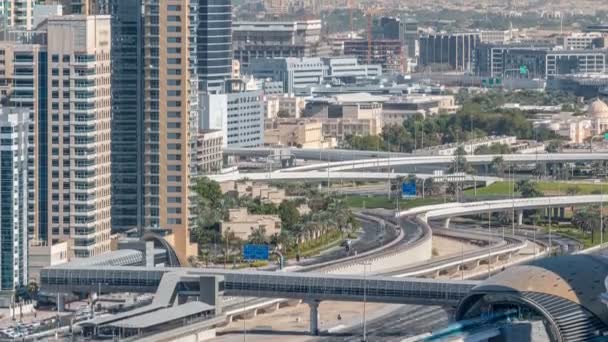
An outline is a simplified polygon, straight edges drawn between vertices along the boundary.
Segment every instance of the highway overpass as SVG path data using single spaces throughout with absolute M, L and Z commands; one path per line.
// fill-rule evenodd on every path
M 380 172 L 344 172 L 340 171 L 336 172 L 319 171 L 311 170 L 313 171 L 287 172 L 241 173 L 239 172 L 224 174 L 205 176 L 215 181 L 220 182 L 247 180 L 256 181 L 323 181 L 328 180 L 375 181 L 390 180 L 407 177 L 413 174 L 408 173 Z M 441 176 L 430 174 L 415 174 L 415 177 L 421 179 L 444 179 L 448 181 L 454 180 L 484 183 L 488 185 L 503 179 L 498 177 L 469 175 L 455 176 L 451 175 Z
M 448 228 L 450 218 L 487 213 L 504 211 L 517 210 L 519 224 L 521 224 L 522 215 L 522 211 L 527 209 L 550 208 L 560 208 L 581 205 L 586 205 L 602 203 L 608 201 L 608 195 L 582 195 L 580 196 L 553 196 L 534 198 L 518 198 L 501 200 L 455 203 L 448 203 L 418 207 L 413 209 L 402 211 L 396 214 L 396 217 L 413 216 L 417 216 L 426 221 L 433 219 L 445 219 L 444 227 Z
M 288 148 L 263 148 L 230 148 L 224 149 L 224 155 L 230 155 L 248 157 L 266 157 L 272 155 L 284 157 L 292 157 L 298 159 L 324 161 L 326 166 L 328 162 L 334 162 L 334 166 L 338 166 L 337 162 L 343 162 L 343 165 L 352 164 L 353 159 L 358 163 L 366 161 L 374 161 L 386 159 L 396 160 L 400 160 L 408 159 L 413 161 L 417 160 L 420 165 L 447 164 L 453 161 L 453 156 L 421 156 L 405 153 L 377 151 L 348 150 L 332 149 L 310 149 Z M 584 152 L 580 153 L 563 153 L 529 154 L 481 155 L 466 155 L 468 162 L 484 164 L 490 162 L 495 157 L 500 156 L 507 162 L 533 162 L 537 161 L 546 162 L 568 162 L 587 161 L 608 160 L 608 153 L 593 153 Z
M 367 169 L 403 166 L 414 166 L 449 165 L 454 162 L 454 156 L 416 156 L 402 157 L 397 155 L 393 157 L 327 162 L 321 162 L 317 164 L 297 166 L 276 171 L 277 172 L 296 172 L 318 170 L 342 171 Z M 493 155 L 466 155 L 467 163 L 481 165 L 490 165 L 495 158 L 500 157 L 507 163 L 534 163 L 538 162 L 549 163 L 560 163 L 608 160 L 608 153 L 555 153 L 551 154 L 515 154 Z

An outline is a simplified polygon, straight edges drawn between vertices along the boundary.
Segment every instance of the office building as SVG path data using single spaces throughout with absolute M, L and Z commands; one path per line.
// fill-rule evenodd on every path
M 34 0 L 5 0 L 0 2 L 0 20 L 7 22 L 0 24 L 10 28 L 28 30 L 32 28 L 33 19 L 32 17 L 34 4 Z
M 593 25 L 588 25 L 584 30 L 584 32 L 595 32 L 608 33 L 608 24 L 591 24 Z
M 64 14 L 80 14 L 84 15 L 105 14 L 109 14 L 110 9 L 111 5 L 110 2 L 115 0 L 58 0 L 62 5 Z M 55 0 L 47 0 L 47 2 L 53 3 L 58 2 Z
M 320 58 L 264 58 L 260 59 L 253 59 L 247 70 L 247 72 L 257 78 L 270 78 L 274 80 L 283 82 L 283 93 L 294 93 L 295 89 L 313 85 L 318 85 L 322 83 L 325 73 L 325 65 Z
M 231 0 L 197 0 L 196 13 L 193 14 L 196 31 L 196 45 L 197 73 L 199 81 L 199 90 L 215 92 L 223 90 L 224 85 L 224 81 L 231 78 L 232 70 L 232 58 L 233 53 L 232 42 L 232 9 Z
M 393 73 L 403 73 L 406 68 L 407 58 L 404 48 L 404 42 L 399 40 L 379 39 L 375 39 L 371 41 L 371 52 L 367 39 L 349 39 L 344 41 L 344 55 L 356 57 L 360 64 L 370 64 L 381 65 L 383 72 L 388 74 Z
M 111 112 L 111 36 L 109 16 L 92 16 L 72 15 L 59 17 L 52 17 L 48 19 L 47 74 L 48 99 L 46 104 L 47 138 L 47 149 L 38 153 L 47 153 L 47 165 L 42 165 L 40 172 L 48 172 L 48 222 L 50 244 L 70 240 L 73 257 L 92 257 L 110 250 L 111 172 L 110 168 Z M 38 128 L 45 124 L 40 119 Z M 39 186 L 45 186 L 40 179 Z
M 606 41 L 607 37 L 605 37 L 602 33 L 596 32 L 591 32 L 583 33 L 577 32 L 571 34 L 560 37 L 557 40 L 557 44 L 562 46 L 564 49 L 569 50 L 597 49 L 607 47 Z
M 484 76 L 508 78 L 523 78 L 525 79 L 544 78 L 546 71 L 546 57 L 550 47 L 546 46 L 512 45 L 503 45 L 481 44 L 476 50 L 476 59 L 475 72 L 477 75 Z
M 483 30 L 479 31 L 480 37 L 480 43 L 502 44 L 506 44 L 510 42 L 513 37 L 512 30 Z
M 112 122 L 111 138 L 112 198 L 112 230 L 117 231 L 123 231 L 137 227 L 142 227 L 143 223 L 143 122 L 143 79 L 144 75 L 143 46 L 143 19 L 141 11 L 141 0 L 113 0 L 110 4 L 112 16 L 111 22 L 112 28 L 112 47 L 111 51 L 112 65 Z
M 264 102 L 262 90 L 256 89 L 249 89 L 245 87 L 245 83 L 239 80 L 235 80 L 227 84 L 226 94 L 227 108 L 225 128 L 228 147 L 257 147 L 263 145 L 264 131 Z
M 223 163 L 223 154 L 222 150 L 223 146 L 223 139 L 224 133 L 220 130 L 199 130 L 197 141 L 197 158 L 196 160 L 197 174 L 209 174 L 221 171 Z
M 27 203 L 28 193 L 27 180 L 28 159 L 31 157 L 28 152 L 28 138 L 30 125 L 29 118 L 29 109 L 2 107 L 0 111 L 0 231 L 1 238 L 0 245 L 0 306 L 6 307 L 12 303 L 12 296 L 19 285 L 28 285 L 28 236 L 27 231 L 28 207 Z
M 238 60 L 243 68 L 247 68 L 252 59 L 259 58 L 315 57 L 322 54 L 321 47 L 321 33 L 322 25 L 320 20 L 305 20 L 301 21 L 273 22 L 258 22 L 250 21 L 233 23 L 233 38 L 234 58 Z
M 381 75 L 383 68 L 379 65 L 372 65 L 360 64 L 356 58 L 337 57 L 335 58 L 321 58 L 314 57 L 310 58 L 288 58 L 256 59 L 252 60 L 247 72 L 255 77 L 264 79 L 269 78 L 275 81 L 283 82 L 283 92 L 290 94 L 295 92 L 299 88 L 303 88 L 322 84 L 326 80 L 335 80 L 344 83 L 352 83 L 357 79 L 362 78 L 377 77 Z
M 265 0 L 264 2 L 264 6 L 267 13 L 271 15 L 279 16 L 286 15 L 289 11 L 289 1 L 287 0 Z
M 419 45 L 419 35 L 418 22 L 413 21 L 409 21 L 404 23 L 405 28 L 404 31 L 404 37 L 406 48 L 408 58 L 415 60 L 419 57 L 420 50 Z
M 144 0 L 143 5 L 145 34 L 143 46 L 144 50 L 144 162 L 143 169 L 144 203 L 143 218 L 144 228 L 163 229 L 172 233 L 171 239 L 177 254 L 185 260 L 188 256 L 197 254 L 196 246 L 190 245 L 189 218 L 189 199 L 190 175 L 196 170 L 194 161 L 198 128 L 198 80 L 192 63 L 197 59 L 192 55 L 197 49 L 191 48 L 190 39 L 196 32 L 196 26 L 190 25 L 189 0 L 167 0 L 160 3 L 156 0 Z
M 475 73 L 481 76 L 511 78 L 525 78 L 529 79 L 551 77 L 573 74 L 594 73 L 603 73 L 606 69 L 606 53 L 602 50 L 552 50 L 550 46 L 497 45 L 482 44 L 477 47 L 475 54 L 476 58 Z
M 224 92 L 218 94 L 200 93 L 199 100 L 201 110 L 204 114 L 199 117 L 199 128 L 205 130 L 219 130 L 223 133 L 222 140 L 224 147 L 252 147 L 261 146 L 263 142 L 263 130 L 265 111 L 264 91 L 260 87 L 260 83 L 250 78 L 227 80 Z
M 474 52 L 477 46 L 480 42 L 481 36 L 479 32 L 473 32 L 469 33 L 441 33 L 431 34 L 420 37 L 420 56 L 419 65 L 426 67 L 437 69 L 446 68 L 453 70 L 462 71 L 472 70 L 474 66 Z
M 546 77 L 562 75 L 577 74 L 583 74 L 604 73 L 606 70 L 606 51 L 602 50 L 567 50 L 563 51 L 552 51 L 546 54 L 546 68 L 545 75 Z

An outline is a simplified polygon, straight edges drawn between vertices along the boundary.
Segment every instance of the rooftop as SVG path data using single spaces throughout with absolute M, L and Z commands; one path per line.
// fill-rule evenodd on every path
M 192 301 L 185 304 L 155 311 L 119 321 L 111 324 L 113 326 L 121 328 L 140 329 L 148 328 L 191 316 L 196 315 L 203 314 L 212 310 L 214 310 L 214 307 L 204 303 L 196 301 Z

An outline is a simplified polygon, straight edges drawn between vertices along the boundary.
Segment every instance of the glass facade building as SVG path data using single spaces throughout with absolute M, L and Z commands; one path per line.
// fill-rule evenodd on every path
M 143 154 L 143 57 L 142 49 L 143 39 L 143 26 L 141 8 L 141 0 L 112 0 L 110 4 L 111 16 L 112 50 L 111 48 L 112 70 L 112 137 L 111 141 L 112 179 L 112 230 L 117 231 L 122 231 L 142 226 L 142 213 L 143 193 L 142 176 Z
M 194 24 L 196 28 L 196 47 L 197 71 L 199 82 L 199 90 L 209 92 L 221 92 L 223 89 L 224 80 L 231 78 L 233 53 L 232 42 L 232 9 L 231 0 L 194 0 L 197 2 L 196 13 L 193 17 Z
M 0 111 L 0 258 L 0 305 L 4 305 L 10 302 L 13 292 L 17 286 L 27 284 L 28 277 L 27 272 L 27 249 L 28 245 L 27 226 L 28 215 L 27 208 L 28 189 L 27 185 L 28 179 L 27 170 L 30 157 L 28 150 L 30 121 L 29 120 L 30 110 L 25 108 L 3 107 Z

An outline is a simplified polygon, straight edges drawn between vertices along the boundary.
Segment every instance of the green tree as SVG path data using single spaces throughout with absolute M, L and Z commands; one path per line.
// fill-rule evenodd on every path
M 260 226 L 259 228 L 253 229 L 249 236 L 248 241 L 249 243 L 256 244 L 268 244 L 270 240 L 268 236 L 266 234 L 266 229 L 264 226 Z
M 473 173 L 473 169 L 467 161 L 466 156 L 466 151 L 462 145 L 455 150 L 454 155 L 454 162 L 447 168 L 450 173 L 462 172 L 467 173 Z
M 413 138 L 403 125 L 391 124 L 389 125 L 385 125 L 382 130 L 381 136 L 384 142 L 385 142 L 390 146 L 392 151 L 399 152 L 410 152 L 413 148 Z
M 522 198 L 529 198 L 542 197 L 543 193 L 539 190 L 537 189 L 535 184 L 529 180 L 521 180 L 516 183 L 515 190 L 519 192 L 520 192 Z
M 498 157 L 494 157 L 490 165 L 491 168 L 494 173 L 498 176 L 502 177 L 504 174 L 506 169 L 506 165 L 504 159 L 500 156 L 496 156 Z
M 278 212 L 279 216 L 281 220 L 283 229 L 290 230 L 300 221 L 300 215 L 298 210 L 294 202 L 289 200 L 285 200 L 279 205 Z
M 561 149 L 562 142 L 558 140 L 551 140 L 545 147 L 546 152 L 551 153 L 558 153 Z

